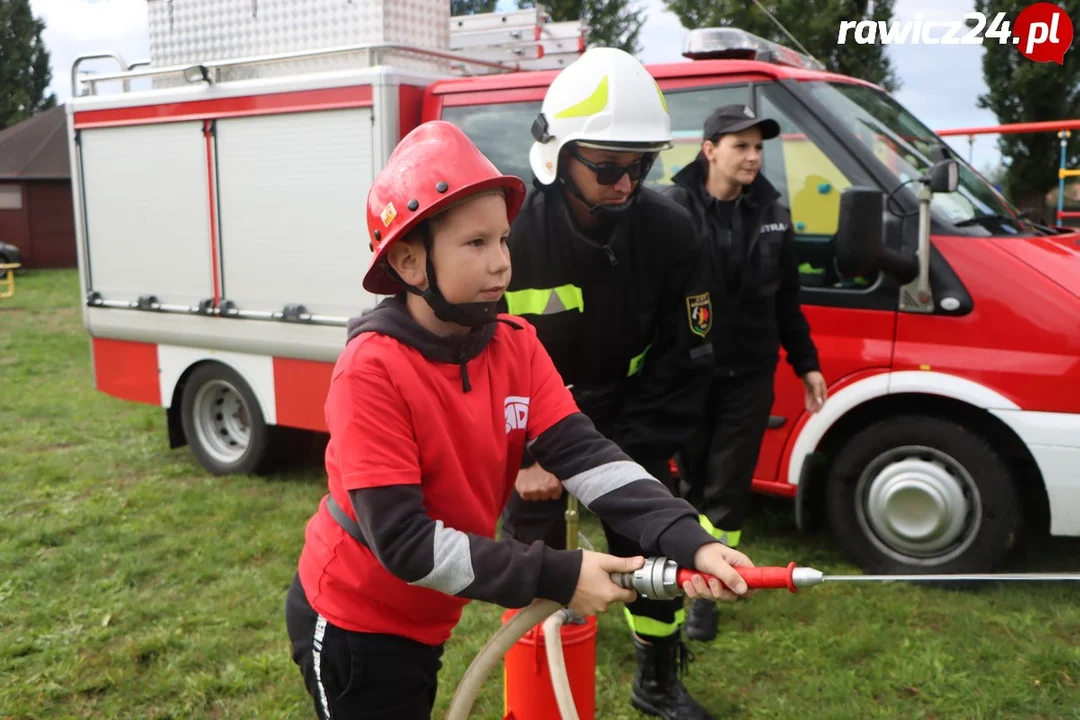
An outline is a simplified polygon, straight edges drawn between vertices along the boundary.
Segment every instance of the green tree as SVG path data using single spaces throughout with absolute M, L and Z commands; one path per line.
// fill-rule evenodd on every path
M 55 107 L 56 101 L 55 96 L 47 90 L 51 77 L 48 52 L 40 36 L 46 25 L 33 16 L 28 0 L 0 0 L 0 129 L 19 123 L 39 111 Z
M 991 110 L 1001 124 L 1060 120 L 1080 118 L 1080 53 L 1077 39 L 1066 54 L 1062 65 L 1053 62 L 1039 63 L 1025 58 L 1013 42 L 999 44 L 988 37 L 984 42 L 983 76 L 989 90 L 978 98 L 978 107 Z M 1005 194 L 1019 207 L 1041 213 L 1045 210 L 1045 194 L 1057 184 L 1057 170 L 1060 165 L 1060 139 L 1052 132 L 999 135 L 997 148 L 1007 163 L 1003 186 Z M 1005 0 L 975 0 L 975 10 L 984 13 L 989 25 L 1000 11 L 1010 23 L 1014 22 L 1019 12 L 1031 3 L 1026 0 L 1016 2 Z M 1073 132 L 1067 150 L 1067 164 L 1073 168 L 1080 160 L 1080 132 Z M 1075 22 L 1080 16 L 1080 0 L 1068 0 L 1058 3 Z
M 619 48 L 634 55 L 641 49 L 638 43 L 640 31 L 645 19 L 643 11 L 635 7 L 631 0 L 548 0 L 542 3 L 550 13 L 553 21 L 560 22 L 582 19 L 588 27 L 587 41 L 589 45 L 594 45 Z M 518 0 L 518 8 L 526 8 L 535 6 L 535 0 Z
M 498 0 L 451 0 L 451 15 L 454 16 L 493 12 L 498 4 Z
M 761 0 L 761 5 L 798 40 L 803 47 L 829 70 L 875 83 L 891 92 L 898 90 L 901 85 L 882 44 L 860 44 L 853 42 L 853 33 L 849 30 L 846 44 L 837 44 L 841 22 L 862 20 L 887 21 L 892 20 L 894 0 Z M 678 16 L 685 28 L 713 27 L 735 27 L 797 50 L 797 46 L 757 4 L 743 0 L 664 0 L 665 6 Z

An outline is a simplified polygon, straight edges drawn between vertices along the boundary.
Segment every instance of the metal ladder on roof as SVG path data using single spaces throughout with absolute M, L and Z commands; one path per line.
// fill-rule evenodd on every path
M 72 96 L 97 94 L 100 83 L 121 82 L 124 92 L 130 92 L 130 81 L 142 78 L 181 77 L 189 83 L 217 84 L 228 81 L 222 77 L 228 70 L 319 58 L 359 56 L 359 60 L 348 63 L 352 67 L 373 67 L 387 62 L 387 58 L 401 55 L 425 57 L 445 61 L 453 74 L 473 75 L 563 68 L 584 53 L 588 28 L 580 21 L 552 22 L 545 6 L 539 4 L 532 8 L 508 12 L 496 12 L 450 17 L 450 52 L 398 43 L 369 43 L 158 67 L 145 60 L 129 64 L 118 53 L 100 53 L 78 56 L 73 63 L 71 72 Z M 80 74 L 80 67 L 84 62 L 111 58 L 121 67 L 120 72 Z

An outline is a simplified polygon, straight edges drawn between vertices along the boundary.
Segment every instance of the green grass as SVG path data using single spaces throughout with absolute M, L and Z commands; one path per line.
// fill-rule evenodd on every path
M 317 452 L 270 477 L 211 478 L 194 462 L 189 449 L 168 450 L 162 409 L 117 400 L 95 391 L 74 271 L 32 272 L 18 278 L 16 297 L 0 301 L 0 718 L 309 718 L 312 709 L 290 657 L 283 619 L 283 601 L 302 542 L 304 525 L 326 488 Z M 822 585 L 798 595 L 772 591 L 723 609 L 721 637 L 712 645 L 692 644 L 697 657 L 685 682 L 719 718 L 1080 718 L 1080 591 L 1068 585 L 984 586 L 973 592 L 900 585 Z M 786 504 L 760 503 L 746 531 L 745 549 L 758 565 L 797 562 L 827 571 L 852 572 L 825 536 L 796 534 Z M 601 615 L 598 648 L 598 718 L 639 718 L 626 701 L 634 662 L 620 610 Z M 497 626 L 501 609 L 473 603 L 446 650 L 436 717 L 441 717 L 467 664 Z M 1077 541 L 1043 541 L 1027 552 L 1041 569 L 1076 569 Z M 502 718 L 502 680 L 496 673 L 477 704 L 475 718 Z M 597 523 L 587 516 L 585 526 L 597 547 L 604 546 Z

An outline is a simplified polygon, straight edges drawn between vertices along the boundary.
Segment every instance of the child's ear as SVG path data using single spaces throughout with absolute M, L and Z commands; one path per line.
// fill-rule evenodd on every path
M 412 238 L 407 238 L 395 244 L 388 250 L 387 261 L 405 283 L 423 290 L 427 286 L 426 271 L 426 258 L 424 249 L 420 243 L 412 241 Z

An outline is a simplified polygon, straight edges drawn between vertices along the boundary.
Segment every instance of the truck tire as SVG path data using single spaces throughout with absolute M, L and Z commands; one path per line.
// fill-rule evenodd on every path
M 256 398 L 248 385 L 235 370 L 222 364 L 212 362 L 198 366 L 186 380 L 182 395 L 181 418 L 185 436 L 200 464 L 215 475 L 245 474 L 258 472 L 264 468 L 268 459 L 270 446 L 269 437 L 271 429 L 266 423 Z
M 908 415 L 876 422 L 855 434 L 842 446 L 831 466 L 826 490 L 829 524 L 837 542 L 847 557 L 866 572 L 884 574 L 979 573 L 993 571 L 1017 543 L 1023 526 L 1023 511 L 1018 493 L 1008 467 L 985 438 L 950 421 L 930 416 Z

